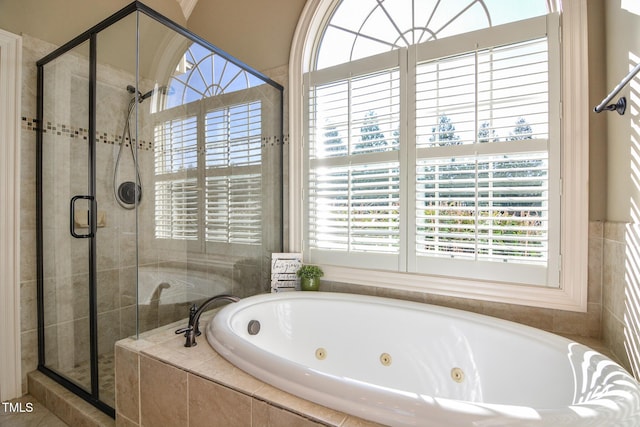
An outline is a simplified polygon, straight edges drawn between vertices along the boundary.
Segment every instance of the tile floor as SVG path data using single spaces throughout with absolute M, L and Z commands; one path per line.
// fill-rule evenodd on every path
M 68 427 L 65 423 L 58 418 L 42 404 L 30 395 L 26 395 L 8 402 L 3 402 L 0 408 L 0 427 Z
M 112 407 L 115 407 L 115 385 L 114 358 L 114 354 L 104 354 L 99 356 L 98 364 L 100 391 L 100 397 L 103 402 Z M 88 361 L 78 365 L 70 371 L 60 373 L 67 376 L 78 384 L 88 388 L 91 382 L 90 362 Z

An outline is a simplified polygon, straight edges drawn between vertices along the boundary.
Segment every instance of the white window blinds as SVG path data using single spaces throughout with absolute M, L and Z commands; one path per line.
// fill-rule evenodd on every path
M 549 183 L 559 176 L 559 159 L 553 156 L 552 135 L 558 135 L 559 119 L 549 113 L 559 104 L 558 95 L 549 91 L 550 63 L 557 60 L 549 49 L 546 17 L 541 17 L 401 49 L 397 67 L 382 66 L 376 70 L 374 64 L 388 62 L 388 54 L 308 73 L 308 158 L 307 205 L 305 246 L 311 262 L 544 285 L 557 285 L 558 275 L 549 274 L 549 258 L 557 259 L 558 237 L 549 230 L 557 229 L 559 198 L 558 186 Z
M 547 153 L 530 153 L 525 155 L 480 156 L 430 160 L 419 160 L 417 166 L 416 252 L 420 256 L 442 256 L 452 258 L 482 259 L 491 261 L 532 263 L 544 265 L 548 255 L 547 167 Z
M 399 254 L 400 235 L 399 228 L 400 178 L 399 157 L 400 85 L 398 66 L 390 69 L 378 70 L 352 78 L 346 78 L 312 86 L 309 95 L 310 109 L 309 147 L 310 165 L 308 184 L 308 241 L 310 250 L 323 252 L 328 256 L 338 253 L 351 258 L 354 263 L 368 263 L 374 254 L 385 254 L 395 257 Z M 396 263 L 392 258 L 381 258 L 382 263 Z
M 313 171 L 310 178 L 309 203 L 315 209 L 310 219 L 310 237 L 313 245 L 320 249 L 331 250 L 335 249 L 351 252 L 365 252 L 398 253 L 399 243 L 399 220 L 398 216 L 399 194 L 399 169 L 397 163 L 368 165 L 356 165 L 349 167 L 320 168 Z
M 207 241 L 249 244 L 261 244 L 261 230 L 262 186 L 260 165 L 261 161 L 261 102 L 253 102 L 210 112 L 205 117 L 206 177 L 205 189 L 206 195 L 205 221 Z
M 155 190 L 155 232 L 156 238 L 164 239 L 193 240 L 198 240 L 198 185 L 195 173 L 197 169 L 197 120 L 195 116 L 182 119 L 175 119 L 157 125 L 154 130 L 155 150 L 155 171 L 156 175 Z
M 227 243 L 257 245 L 261 243 L 262 190 L 261 167 L 262 156 L 261 133 L 261 103 L 257 101 L 213 110 L 203 114 L 200 119 L 196 116 L 183 119 L 175 119 L 164 122 L 155 127 L 156 159 L 156 184 L 155 203 L 156 237 L 162 239 L 183 239 L 214 243 Z
M 418 256 L 428 255 L 491 260 L 495 261 L 545 264 L 547 257 L 548 221 L 547 148 L 549 123 L 548 104 L 548 65 L 546 40 L 534 40 L 523 43 L 479 51 L 450 58 L 427 61 L 418 65 L 416 90 L 417 116 L 416 229 Z M 478 151 L 481 143 L 484 153 Z
M 184 240 L 196 240 L 198 237 L 197 223 L 198 219 L 197 212 L 198 196 L 197 183 L 195 179 L 183 179 L 181 180 L 162 181 L 156 182 L 155 189 L 156 207 L 155 211 L 156 229 L 156 238 Z

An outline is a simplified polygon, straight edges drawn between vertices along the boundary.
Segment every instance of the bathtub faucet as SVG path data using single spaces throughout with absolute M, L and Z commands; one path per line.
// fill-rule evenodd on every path
M 208 306 L 215 302 L 220 301 L 237 302 L 241 299 L 232 295 L 221 294 L 210 298 L 203 303 L 199 308 L 194 303 L 190 308 L 190 312 L 188 325 L 186 328 L 182 328 L 175 331 L 176 334 L 182 334 L 183 332 L 186 338 L 185 347 L 197 346 L 196 337 L 202 334 L 199 329 L 199 319 L 201 315 Z

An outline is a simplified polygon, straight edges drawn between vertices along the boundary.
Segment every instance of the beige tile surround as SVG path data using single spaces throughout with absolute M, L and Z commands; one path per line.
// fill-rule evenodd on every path
M 130 339 L 121 340 L 116 345 L 116 426 L 176 426 L 187 427 L 206 426 L 210 427 L 259 426 L 295 426 L 300 427 L 323 426 L 362 427 L 379 425 L 304 400 L 273 387 L 258 380 L 229 363 L 210 347 L 204 335 L 199 338 L 200 344 L 191 348 L 184 348 L 184 337 L 175 335 L 174 330 L 185 325 L 182 321 L 143 335 L 138 340 Z M 205 326 L 208 318 L 200 323 Z
M 263 427 L 296 426 L 302 427 L 317 426 L 364 427 L 380 426 L 375 423 L 333 410 L 292 395 L 265 383 L 244 372 L 227 361 L 208 345 L 205 335 L 198 337 L 199 345 L 191 348 L 184 348 L 184 336 L 175 334 L 174 330 L 185 326 L 186 319 L 142 334 L 138 340 L 130 338 L 117 342 L 115 350 L 116 380 L 116 427 L 145 426 L 176 426 L 183 427 L 206 426 L 210 427 L 259 426 Z M 619 362 L 615 356 L 599 339 L 565 334 L 560 334 L 593 348 Z M 215 310 L 202 316 L 201 327 L 203 331 Z
M 602 321 L 602 338 L 604 344 L 621 364 L 638 379 L 640 379 L 640 341 L 638 321 L 640 309 L 640 303 L 638 297 L 640 290 L 640 278 L 636 272 L 640 263 L 639 247 L 640 237 L 640 225 L 635 223 L 625 223 L 607 222 L 603 224 L 602 262 L 603 270 Z
M 172 332 L 183 325 L 184 321 L 144 334 L 138 341 L 127 339 L 116 344 L 116 395 L 117 426 L 153 425 L 160 413 L 163 420 L 172 419 L 179 425 L 191 426 L 204 425 L 246 426 L 257 425 L 330 425 L 337 426 L 372 425 L 366 421 L 349 416 L 295 397 L 261 382 L 236 368 L 221 357 L 206 343 L 190 349 L 183 347 L 183 339 Z M 587 313 L 574 313 L 442 297 L 417 293 L 409 293 L 326 282 L 322 284 L 323 290 L 370 294 L 448 306 L 481 313 L 530 325 L 562 335 L 583 343 L 607 355 L 634 374 L 633 363 L 625 350 L 626 310 L 629 305 L 625 301 L 625 287 L 630 286 L 625 280 L 625 247 L 630 234 L 640 235 L 635 226 L 621 223 L 604 223 L 595 221 L 590 223 L 589 272 L 589 308 Z M 153 406 L 153 400 L 160 401 L 162 395 L 169 396 L 168 404 Z M 286 423 L 277 417 L 291 417 Z

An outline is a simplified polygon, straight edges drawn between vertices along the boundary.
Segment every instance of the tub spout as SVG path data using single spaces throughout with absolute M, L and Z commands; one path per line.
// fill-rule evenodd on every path
M 221 294 L 210 298 L 203 303 L 199 308 L 194 303 L 190 308 L 189 320 L 187 328 L 182 328 L 175 331 L 176 334 L 182 334 L 183 332 L 186 338 L 185 347 L 191 347 L 197 345 L 196 336 L 200 336 L 199 323 L 199 319 L 201 315 L 207 307 L 215 302 L 220 301 L 237 302 L 241 299 L 232 295 Z

